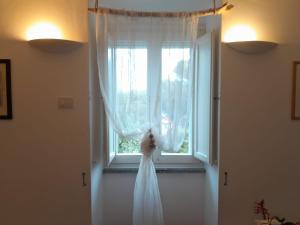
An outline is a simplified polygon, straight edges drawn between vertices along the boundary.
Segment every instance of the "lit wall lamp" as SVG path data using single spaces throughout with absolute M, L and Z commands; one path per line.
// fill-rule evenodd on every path
M 273 42 L 265 41 L 261 41 L 257 40 L 257 36 L 255 30 L 254 31 L 251 27 L 244 25 L 238 25 L 231 28 L 225 33 L 224 37 L 224 41 L 228 46 L 237 51 L 248 54 L 256 54 L 265 52 L 277 46 L 277 43 Z
M 52 24 L 48 23 L 37 23 L 32 26 L 27 30 L 26 37 L 30 45 L 31 45 L 43 50 L 53 52 L 63 52 L 72 50 L 80 46 L 82 43 L 80 42 L 69 40 L 64 39 L 61 30 L 56 26 Z

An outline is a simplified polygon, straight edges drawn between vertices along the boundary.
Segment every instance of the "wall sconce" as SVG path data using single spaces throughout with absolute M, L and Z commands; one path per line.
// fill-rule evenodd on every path
M 265 41 L 261 41 L 257 40 L 257 36 L 255 30 L 254 31 L 251 27 L 244 25 L 238 25 L 231 28 L 225 33 L 224 38 L 224 42 L 231 48 L 237 51 L 248 54 L 256 54 L 263 53 L 277 46 L 277 43 L 273 42 Z
M 63 35 L 60 29 L 56 26 L 52 24 L 48 23 L 38 23 L 30 27 L 27 31 L 26 37 L 30 45 L 46 51 L 55 52 L 64 52 L 72 50 L 80 46 L 83 43 L 77 41 L 67 40 L 63 39 Z

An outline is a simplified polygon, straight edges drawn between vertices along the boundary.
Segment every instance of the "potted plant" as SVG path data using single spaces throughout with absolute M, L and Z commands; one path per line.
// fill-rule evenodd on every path
M 262 217 L 262 219 L 255 220 L 256 224 L 259 225 L 300 225 L 300 221 L 295 223 L 293 222 L 287 222 L 285 218 L 281 218 L 277 216 L 271 216 L 268 210 L 265 206 L 265 204 L 264 200 L 262 200 L 258 202 L 255 202 L 255 209 L 254 207 L 255 214 L 259 215 L 259 213 Z

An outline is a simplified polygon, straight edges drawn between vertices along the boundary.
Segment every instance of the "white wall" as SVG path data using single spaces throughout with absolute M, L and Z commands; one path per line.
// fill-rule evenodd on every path
M 0 212 L 1 224 L 22 225 L 26 224 L 39 225 L 89 224 L 89 190 L 81 188 L 81 171 L 89 171 L 88 100 L 88 77 L 87 46 L 85 45 L 75 51 L 62 54 L 50 54 L 31 47 L 23 40 L 27 27 L 36 20 L 50 20 L 60 25 L 67 39 L 86 41 L 86 2 L 67 0 L 28 1 L 16 0 L 0 0 L 0 58 L 12 58 L 13 107 L 14 117 L 12 121 L 0 121 L 0 175 L 1 179 L 0 192 Z M 299 193 L 300 188 L 298 170 L 299 166 L 300 122 L 290 120 L 291 62 L 300 58 L 300 31 L 297 27 L 299 19 L 299 0 L 270 0 L 230 0 L 236 7 L 223 17 L 224 32 L 232 23 L 248 23 L 258 30 L 260 38 L 280 42 L 280 47 L 263 55 L 251 56 L 243 55 L 223 46 L 222 51 L 221 163 L 221 172 L 229 171 L 229 187 L 222 187 L 223 176 L 220 180 L 220 224 L 253 224 L 253 202 L 264 197 L 272 213 L 299 221 Z M 166 223 L 173 225 L 179 222 L 190 225 L 199 224 L 203 221 L 203 194 L 204 183 L 203 174 L 162 174 L 158 177 L 165 209 Z M 114 208 L 122 212 L 122 224 L 130 224 L 132 193 L 135 174 L 105 174 L 104 201 L 105 211 L 104 218 L 107 223 L 117 224 L 117 216 L 111 212 Z M 164 2 L 152 1 L 139 2 L 110 0 L 102 3 L 106 6 L 118 6 L 118 8 L 134 8 L 172 10 L 199 9 L 197 1 Z M 69 111 L 58 110 L 56 105 L 58 96 L 74 96 L 75 108 Z M 180 208 L 191 202 L 192 208 Z M 188 217 L 178 212 L 190 213 Z M 96 225 L 102 218 L 95 218 Z M 95 187 L 100 183 L 95 180 Z M 125 198 L 114 198 L 120 195 Z M 95 171 L 101 173 L 96 166 Z M 196 201 L 195 196 L 202 200 Z M 169 190 L 172 185 L 175 189 Z
M 50 53 L 34 48 L 24 41 L 26 30 L 32 23 L 40 20 L 53 22 L 60 26 L 64 33 L 66 38 L 81 41 L 87 41 L 86 10 L 87 4 L 85 0 L 76 1 L 64 0 L 47 0 L 42 1 L 32 0 L 0 0 L 0 58 L 10 58 L 12 63 L 12 90 L 14 119 L 10 121 L 0 120 L 0 184 L 0 224 L 7 225 L 64 225 L 68 224 L 77 225 L 90 225 L 90 195 L 89 186 L 82 188 L 81 172 L 85 171 L 89 176 L 89 141 L 88 118 L 88 73 L 87 48 L 86 44 L 73 51 L 64 53 Z M 60 110 L 57 106 L 57 100 L 58 96 L 73 96 L 75 108 L 71 110 Z
M 90 134 L 91 156 L 91 185 L 92 218 L 92 225 L 99 225 L 103 224 L 103 177 L 102 173 L 104 161 L 103 151 L 104 147 L 103 145 L 104 141 L 104 131 L 105 129 L 103 121 L 105 120 L 105 114 L 101 100 L 100 94 L 98 72 L 97 66 L 96 47 L 95 41 L 96 37 L 95 30 L 95 18 L 94 14 L 90 14 L 89 17 L 89 77 L 89 81 L 90 117 Z
M 158 174 L 158 179 L 160 190 L 164 213 L 165 225 L 183 225 L 181 224 L 194 225 L 203 224 L 204 184 L 204 180 L 205 174 Z M 130 174 L 104 174 L 103 180 L 104 188 L 104 225 L 118 225 L 120 224 L 127 225 L 132 225 L 132 214 L 133 192 L 136 174 Z
M 219 156 L 219 129 L 220 105 L 220 101 L 214 101 L 214 118 L 213 143 L 213 159 L 214 165 L 206 164 L 205 187 L 204 197 L 205 201 L 203 206 L 204 208 L 204 225 L 218 225 L 219 203 L 219 189 L 218 185 L 219 177 L 219 169 L 217 164 Z M 215 78 L 214 93 L 214 97 L 220 96 L 220 67 L 219 69 L 220 61 L 220 47 L 221 25 L 221 16 L 216 17 L 214 16 L 209 16 L 206 22 L 207 26 L 207 31 L 214 31 L 215 41 L 215 47 L 214 51 L 215 61 Z
M 222 76 L 221 139 L 221 172 L 228 171 L 229 175 L 229 183 L 228 187 L 223 187 L 223 174 L 220 181 L 221 211 L 220 224 L 224 225 L 235 224 L 242 224 L 249 225 L 254 223 L 253 206 L 255 201 L 265 198 L 267 206 L 272 214 L 285 217 L 290 220 L 300 220 L 299 208 L 300 194 L 300 178 L 299 174 L 300 156 L 300 122 L 291 120 L 292 60 L 300 60 L 300 31 L 298 22 L 300 21 L 300 1 L 296 0 L 242 0 L 231 0 L 235 8 L 223 16 L 223 33 L 232 25 L 238 23 L 246 23 L 257 29 L 259 39 L 277 41 L 280 45 L 275 49 L 262 55 L 246 55 L 235 52 L 223 44 L 222 51 Z

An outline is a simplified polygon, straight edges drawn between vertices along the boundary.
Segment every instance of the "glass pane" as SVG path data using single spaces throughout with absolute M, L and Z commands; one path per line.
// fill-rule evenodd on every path
M 139 139 L 135 138 L 131 138 L 119 137 L 118 146 L 118 154 L 129 154 L 136 153 L 134 154 L 140 153 L 140 146 Z
M 189 68 L 190 52 L 190 48 L 162 48 L 162 73 L 161 96 L 161 132 L 163 137 L 167 140 L 178 142 L 183 142 L 176 154 L 192 154 L 189 150 L 189 132 L 190 128 L 188 123 L 189 121 L 188 109 L 188 105 L 186 99 L 182 101 L 181 97 L 186 96 L 186 92 L 189 92 L 189 78 L 191 73 L 191 69 Z M 174 128 L 175 124 L 178 132 L 174 133 L 175 129 Z M 181 123 L 177 122 L 173 123 L 177 120 L 183 121 Z
M 197 86 L 198 86 L 197 93 L 197 137 L 196 135 L 197 147 L 196 151 L 205 158 L 209 157 L 210 143 L 211 121 L 211 63 L 212 65 L 211 58 L 211 49 L 210 45 L 203 45 L 198 49 L 198 70 L 197 79 L 198 77 Z
M 128 93 L 133 92 L 142 93 L 146 93 L 147 89 L 147 48 L 137 48 L 133 49 L 125 48 L 116 48 L 116 69 L 117 89 L 118 93 Z
M 116 64 L 115 68 L 116 80 L 116 100 L 115 105 L 116 109 L 119 113 L 124 115 L 122 122 L 124 123 L 124 127 L 131 127 L 135 129 L 146 124 L 148 120 L 147 111 L 148 113 L 147 84 L 147 48 L 116 48 Z M 139 141 L 138 138 L 130 138 L 118 137 L 118 148 L 117 153 L 140 153 Z

